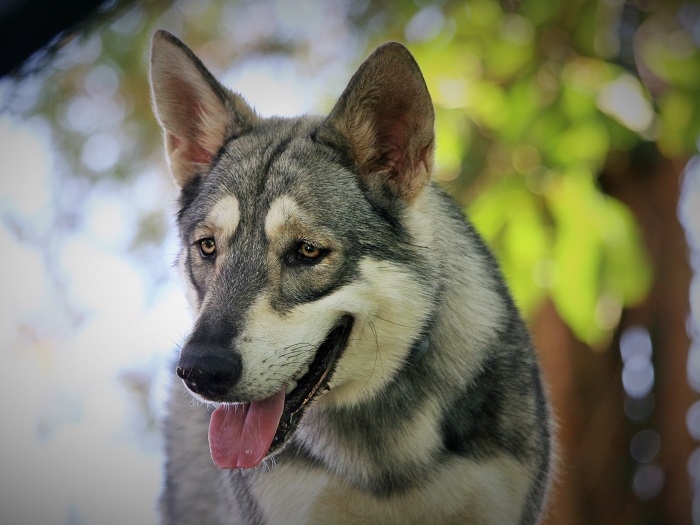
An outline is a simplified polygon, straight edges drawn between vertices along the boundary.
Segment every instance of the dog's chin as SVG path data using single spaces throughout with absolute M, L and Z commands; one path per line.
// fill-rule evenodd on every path
M 303 416 L 316 399 L 329 389 L 329 383 L 335 370 L 337 361 L 346 348 L 353 325 L 354 320 L 351 316 L 347 315 L 340 319 L 316 351 L 315 357 L 309 367 L 309 371 L 297 381 L 297 386 L 285 396 L 284 406 L 279 424 L 266 458 L 272 457 L 280 452 L 293 436 Z

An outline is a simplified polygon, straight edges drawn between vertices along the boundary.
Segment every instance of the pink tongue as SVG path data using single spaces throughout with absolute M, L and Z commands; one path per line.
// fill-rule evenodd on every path
M 211 456 L 217 467 L 221 469 L 250 468 L 257 466 L 267 454 L 278 426 L 284 406 L 285 393 L 283 389 L 269 398 L 248 404 L 228 405 L 221 405 L 212 413 L 209 428 L 209 441 Z

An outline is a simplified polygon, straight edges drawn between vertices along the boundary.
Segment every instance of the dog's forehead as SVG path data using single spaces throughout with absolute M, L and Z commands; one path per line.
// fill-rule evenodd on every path
M 351 172 L 325 149 L 314 142 L 302 125 L 292 126 L 285 122 L 277 129 L 259 130 L 230 142 L 221 153 L 213 169 L 203 182 L 202 193 L 206 194 L 205 216 L 220 208 L 219 202 L 234 195 L 237 205 L 232 206 L 229 198 L 225 210 L 235 208 L 236 221 L 266 224 L 268 215 L 279 217 L 294 215 L 299 219 L 327 221 L 338 215 L 339 209 L 361 199 L 362 195 Z
M 354 239 L 358 229 L 367 224 L 373 214 L 372 208 L 360 186 L 357 177 L 340 153 L 314 141 L 314 132 L 321 121 L 306 117 L 298 119 L 271 119 L 247 133 L 228 142 L 221 150 L 210 172 L 189 189 L 183 189 L 183 194 L 192 198 L 181 198 L 180 226 L 184 240 L 191 241 L 194 236 L 215 233 L 223 238 L 244 237 L 257 243 L 272 240 L 271 234 L 275 232 L 280 240 L 293 236 L 309 240 L 334 238 L 340 242 Z M 286 223 L 288 228 L 280 229 Z
M 288 227 L 295 222 L 304 219 L 304 214 L 300 209 L 294 198 L 288 195 L 284 195 L 275 199 L 271 204 L 266 215 L 264 223 L 265 232 L 267 239 L 273 239 L 279 235 L 281 231 Z
M 213 189 L 216 193 L 225 192 L 236 193 L 241 201 L 245 200 L 248 204 L 269 205 L 267 201 L 282 192 L 288 193 L 293 186 L 298 174 L 289 173 L 294 165 L 287 160 L 290 149 L 302 151 L 305 156 L 313 155 L 313 142 L 305 139 L 303 134 L 295 133 L 295 127 L 283 120 L 275 125 L 270 125 L 256 129 L 227 143 L 222 150 L 211 172 Z
M 238 227 L 240 220 L 240 212 L 239 201 L 235 194 L 229 193 L 214 199 L 209 199 L 213 203 L 207 211 L 203 219 L 195 225 L 195 233 L 205 236 L 212 231 L 218 232 L 221 237 L 226 238 L 233 237 Z

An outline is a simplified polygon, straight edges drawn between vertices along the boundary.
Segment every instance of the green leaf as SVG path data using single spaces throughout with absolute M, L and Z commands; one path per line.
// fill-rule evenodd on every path
M 475 199 L 469 209 L 471 220 L 494 251 L 513 294 L 516 303 L 525 316 L 531 315 L 546 295 L 546 286 L 534 278 L 542 261 L 548 259 L 551 242 L 551 230 L 544 219 L 536 196 L 526 189 L 522 179 L 514 177 L 508 177 L 498 184 L 491 185 Z
M 599 344 L 610 336 L 610 330 L 617 325 L 621 308 L 635 304 L 647 294 L 652 280 L 652 271 L 632 214 L 622 203 L 601 193 L 595 185 L 592 173 L 581 171 L 570 171 L 553 183 L 547 197 L 556 227 L 553 257 L 559 276 L 552 288 L 552 297 L 559 314 L 579 339 L 591 345 Z
M 590 343 L 602 338 L 603 334 L 595 322 L 595 309 L 598 297 L 598 270 L 601 257 L 602 246 L 595 223 L 595 201 L 599 196 L 592 187 L 590 173 L 569 173 L 559 178 L 548 195 L 550 207 L 556 226 L 552 258 L 557 269 L 558 277 L 552 288 L 552 298 L 559 314 L 580 340 Z
M 581 165 L 596 169 L 602 166 L 607 156 L 610 144 L 609 136 L 607 127 L 597 119 L 591 119 L 579 122 L 558 136 L 552 138 L 552 157 L 556 164 L 564 166 L 576 166 Z
M 463 112 L 455 110 L 447 110 L 436 107 L 436 142 L 435 165 L 438 178 L 442 180 L 452 180 L 459 175 L 463 159 L 470 146 L 471 131 L 467 125 Z
M 654 33 L 645 35 L 640 44 L 642 56 L 646 64 L 658 77 L 675 86 L 690 89 L 696 89 L 700 83 L 700 51 L 689 33 L 677 29 L 663 28 L 667 31 L 658 31 Z
M 611 197 L 605 197 L 600 212 L 600 219 L 604 249 L 601 273 L 601 288 L 602 292 L 619 298 L 622 304 L 626 306 L 637 304 L 647 295 L 653 280 L 653 270 L 634 216 L 624 204 Z
M 661 151 L 667 156 L 671 158 L 696 150 L 695 141 L 700 131 L 700 106 L 697 102 L 698 94 L 675 89 L 666 93 L 659 101 L 660 113 L 660 123 L 658 135 L 658 144 Z

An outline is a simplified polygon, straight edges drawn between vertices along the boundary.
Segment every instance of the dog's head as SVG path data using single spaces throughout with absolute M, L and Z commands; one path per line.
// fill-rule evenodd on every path
M 376 394 L 403 364 L 429 313 L 431 258 L 429 224 L 419 219 L 425 205 L 422 196 L 431 176 L 434 141 L 432 103 L 419 68 L 410 53 L 399 43 L 383 44 L 362 64 L 327 118 L 261 119 L 240 96 L 224 88 L 182 42 L 162 30 L 153 37 L 151 79 L 155 111 L 164 131 L 167 159 L 180 192 L 178 220 L 182 245 L 178 263 L 195 316 L 193 329 L 182 349 L 177 373 L 197 398 L 216 405 L 209 428 L 212 456 L 219 467 L 252 467 L 290 440 L 309 405 L 322 403 L 351 404 Z

